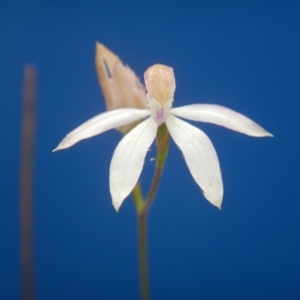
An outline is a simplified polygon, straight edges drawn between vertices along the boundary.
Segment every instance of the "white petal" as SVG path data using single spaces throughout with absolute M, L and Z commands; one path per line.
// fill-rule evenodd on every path
M 150 117 L 138 125 L 127 134 L 120 142 L 114 152 L 110 167 L 110 189 L 113 202 L 113 205 L 117 211 L 126 197 L 127 197 L 134 187 L 141 173 L 143 166 L 145 157 L 148 150 L 155 138 L 158 126 L 154 120 Z
M 67 135 L 53 151 L 53 152 L 59 150 L 67 148 L 84 139 L 86 139 L 102 133 L 108 130 L 121 126 L 129 124 L 150 115 L 150 110 L 130 109 L 124 108 L 105 112 L 94 117 L 81 125 Z
M 210 104 L 194 104 L 171 109 L 171 113 L 179 117 L 185 118 L 190 120 L 197 121 L 212 123 L 225 127 L 229 129 L 237 131 L 244 134 L 256 137 L 263 137 L 268 136 L 272 137 L 273 135 L 265 130 L 259 125 L 247 117 L 228 108 L 222 106 Z
M 220 208 L 221 206 L 223 195 L 223 186 L 218 158 L 216 152 L 212 143 L 205 133 L 197 128 L 174 116 L 170 115 L 166 121 L 169 133 L 183 153 L 185 160 L 190 171 L 197 184 L 199 185 L 205 197 L 214 205 Z

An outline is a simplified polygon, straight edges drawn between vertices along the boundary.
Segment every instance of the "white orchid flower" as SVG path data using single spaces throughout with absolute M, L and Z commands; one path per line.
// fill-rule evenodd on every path
M 165 123 L 171 136 L 182 152 L 192 176 L 201 189 L 206 199 L 214 205 L 220 208 L 223 196 L 223 186 L 219 162 L 217 154 L 211 141 L 203 131 L 178 118 L 183 118 L 191 120 L 212 123 L 255 137 L 264 137 L 273 135 L 247 117 L 230 109 L 218 105 L 206 104 L 197 104 L 184 106 L 172 109 L 173 98 L 175 89 L 175 80 L 172 68 L 161 64 L 156 64 L 147 69 L 144 76 L 147 90 L 148 109 L 122 108 L 102 113 L 84 123 L 68 134 L 53 151 L 64 149 L 70 147 L 80 141 L 102 133 L 108 130 L 132 123 L 150 116 L 134 128 L 120 141 L 115 150 L 110 165 L 110 189 L 113 205 L 117 211 L 125 199 L 133 189 L 141 174 L 147 151 L 155 139 L 158 128 L 161 124 Z

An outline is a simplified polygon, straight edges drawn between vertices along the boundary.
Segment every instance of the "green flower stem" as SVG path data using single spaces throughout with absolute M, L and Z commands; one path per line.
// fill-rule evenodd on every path
M 147 225 L 147 213 L 145 213 L 141 212 L 137 214 L 138 224 L 138 245 L 139 267 L 140 287 L 140 291 L 141 299 L 144 300 L 149 300 L 150 298 L 149 280 L 148 263 L 148 251 L 147 244 L 148 246 Z
M 141 187 L 139 180 L 131 193 L 134 201 L 135 207 L 136 205 L 136 210 L 139 211 L 142 207 L 144 204 L 144 202 Z
M 162 124 L 158 129 L 156 140 L 157 142 L 157 150 L 156 165 L 154 174 L 150 188 L 147 197 L 144 202 L 139 182 L 136 185 L 132 193 L 137 212 L 138 226 L 138 238 L 139 260 L 140 290 L 142 300 L 149 300 L 150 296 L 148 268 L 147 228 L 147 222 L 148 212 L 150 207 L 154 200 L 161 178 L 166 158 L 168 153 L 169 139 L 169 134 L 166 125 Z
M 149 190 L 146 200 L 144 203 L 143 207 L 141 209 L 142 212 L 147 213 L 154 200 L 160 181 L 163 171 L 164 166 L 168 152 L 169 144 L 169 132 L 164 122 L 158 129 L 156 140 L 157 140 L 157 151 L 156 166 L 155 170 L 150 189 Z

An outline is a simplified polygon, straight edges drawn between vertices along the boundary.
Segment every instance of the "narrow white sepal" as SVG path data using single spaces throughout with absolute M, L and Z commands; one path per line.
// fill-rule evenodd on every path
M 194 104 L 171 109 L 171 113 L 179 117 L 195 121 L 207 122 L 226 127 L 227 128 L 250 136 L 259 137 L 274 136 L 268 132 L 259 125 L 247 117 L 228 108 L 222 106 L 210 104 Z
M 150 117 L 138 125 L 133 129 L 120 141 L 115 150 L 111 161 L 110 170 L 110 190 L 114 207 L 117 212 L 123 202 L 133 189 L 142 171 L 143 166 L 146 154 L 149 148 L 155 139 L 158 126 L 154 120 Z
M 170 114 L 166 121 L 167 127 L 171 136 L 183 153 L 187 165 L 194 179 L 201 189 L 206 199 L 214 205 L 221 209 L 221 205 L 223 196 L 223 186 L 219 162 L 216 152 L 212 143 L 203 131 Z
M 76 143 L 84 139 L 86 139 L 102 133 L 108 130 L 132 123 L 146 117 L 150 115 L 150 111 L 147 109 L 139 110 L 141 109 L 134 109 L 124 108 L 110 111 L 102 113 L 92 118 L 81 125 L 67 135 L 53 151 L 61 150 L 72 146 Z

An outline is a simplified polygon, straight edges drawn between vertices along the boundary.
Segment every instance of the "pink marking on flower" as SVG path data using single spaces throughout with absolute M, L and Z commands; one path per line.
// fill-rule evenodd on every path
M 158 125 L 160 125 L 165 121 L 164 114 L 164 109 L 162 108 L 160 108 L 156 110 L 155 117 L 155 121 L 156 121 Z

